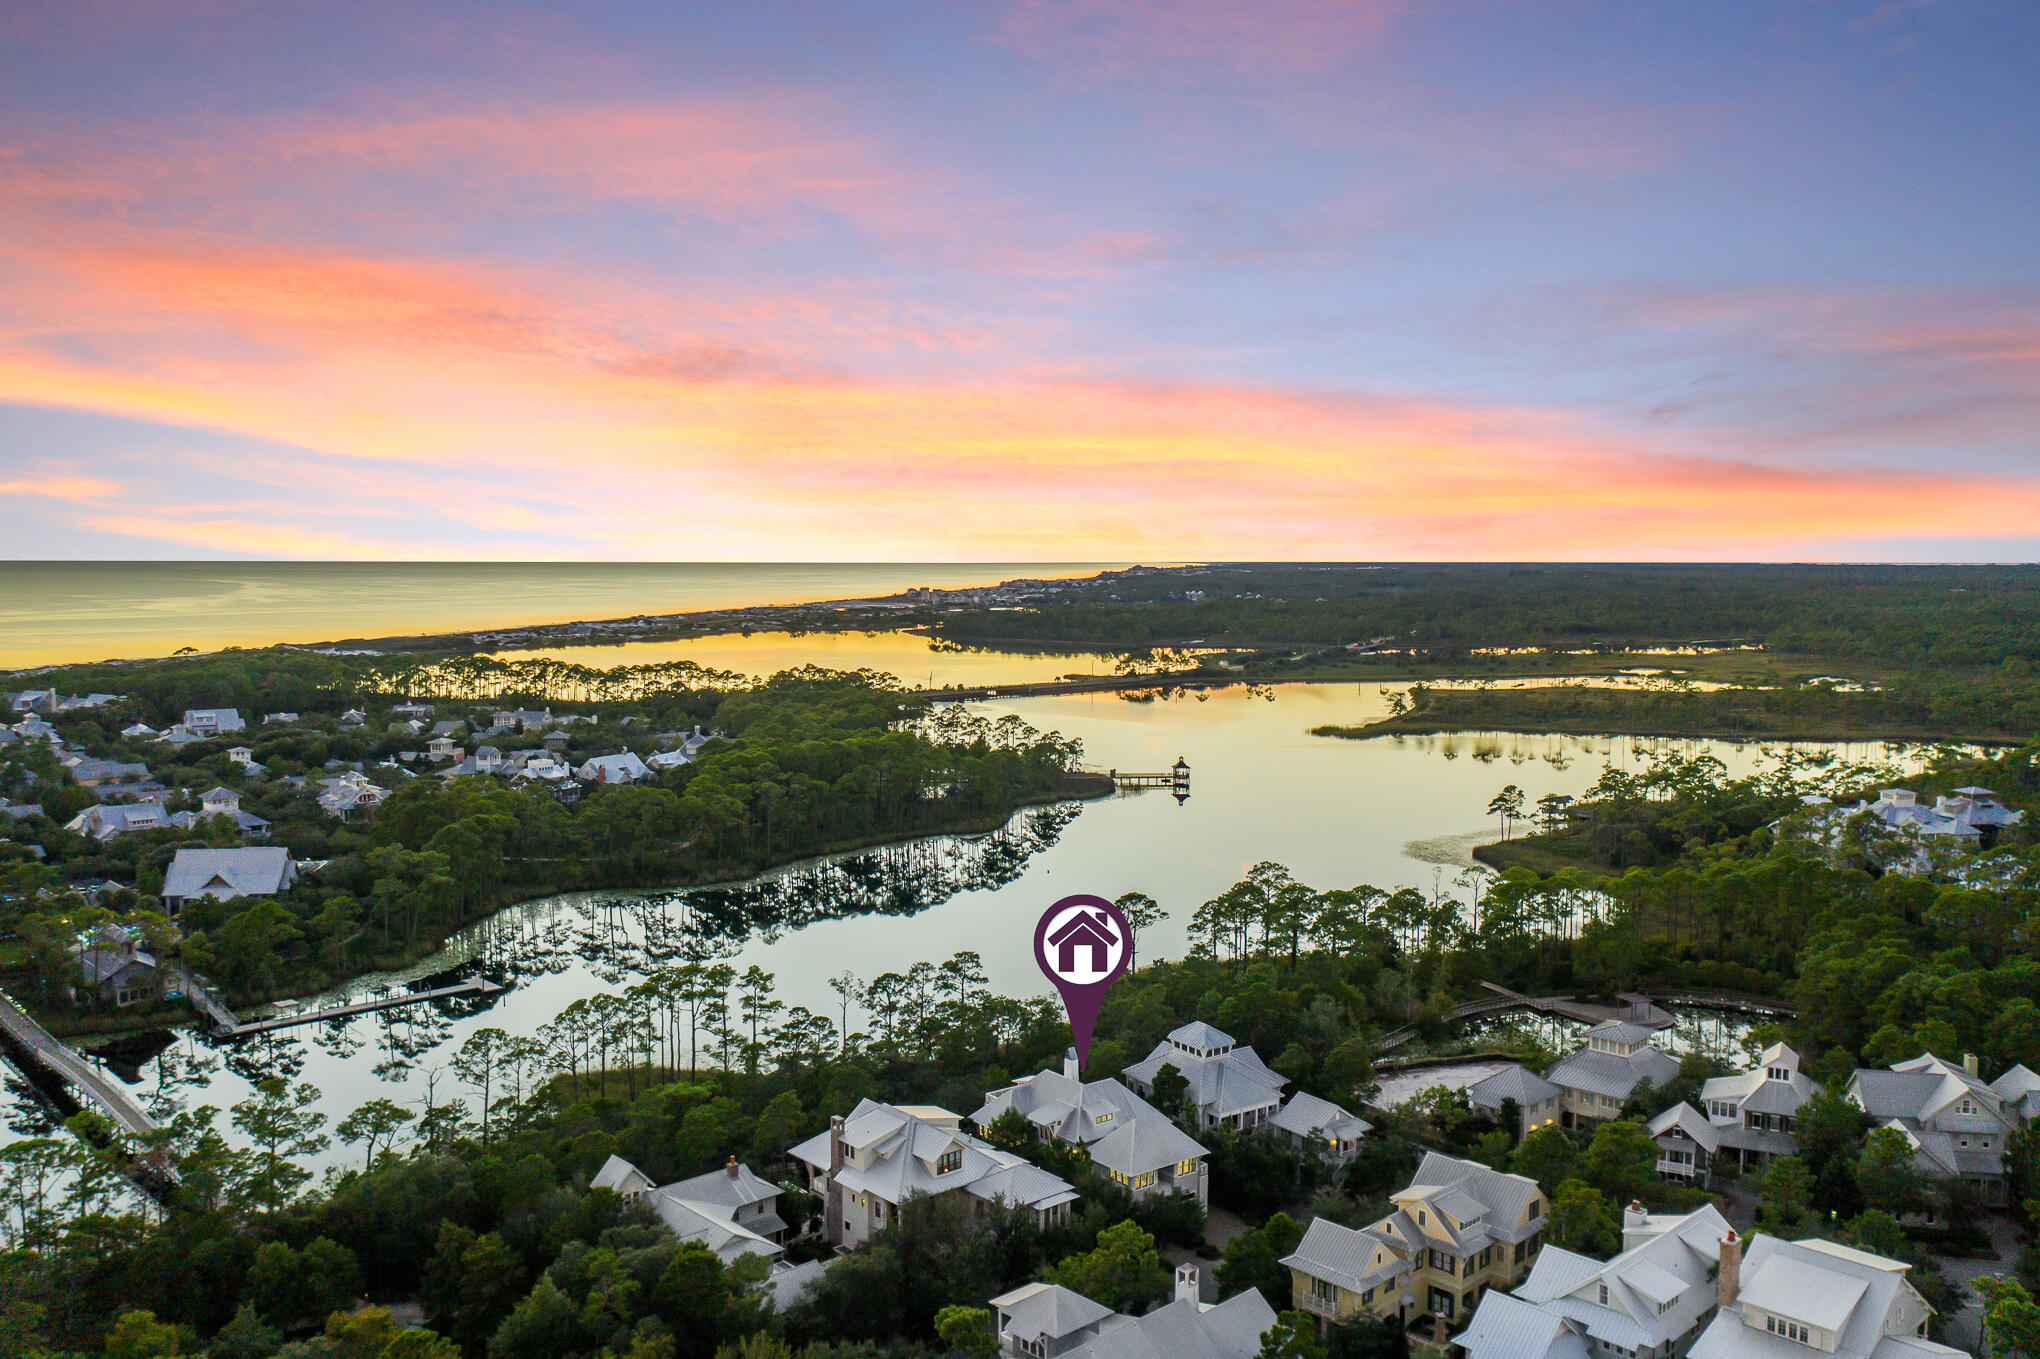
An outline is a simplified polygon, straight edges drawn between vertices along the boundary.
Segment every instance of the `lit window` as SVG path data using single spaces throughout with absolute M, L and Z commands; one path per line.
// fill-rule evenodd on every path
M 962 1160 L 962 1148 L 955 1148 L 942 1154 L 938 1159 L 937 1166 L 937 1174 L 942 1175 L 954 1172 L 961 1168 Z

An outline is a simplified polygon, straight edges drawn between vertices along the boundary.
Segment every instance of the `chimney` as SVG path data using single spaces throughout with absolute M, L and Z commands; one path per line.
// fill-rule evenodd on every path
M 736 1180 L 739 1175 L 739 1168 L 736 1156 L 731 1153 L 726 1168 L 726 1174 L 729 1179 Z
M 1739 1235 L 1731 1231 L 1721 1241 L 1717 1282 L 1718 1306 L 1723 1309 L 1733 1307 L 1739 1294 L 1742 1245 Z
M 1965 1052 L 1962 1058 L 1963 1066 L 1968 1075 L 1975 1076 L 1979 1075 L 1979 1063 L 1977 1055 L 1973 1052 Z
M 1063 1074 L 1070 1079 L 1081 1080 L 1081 1072 L 1076 1049 L 1072 1046 L 1066 1050 L 1063 1066 Z
M 825 1237 L 831 1245 L 842 1245 L 844 1233 L 844 1208 L 842 1194 L 837 1181 L 845 1160 L 842 1136 L 845 1119 L 840 1115 L 831 1115 L 829 1132 L 829 1172 L 824 1203 L 824 1219 Z
M 1624 1211 L 1624 1227 L 1638 1227 L 1646 1225 L 1648 1220 L 1648 1213 L 1639 1200 L 1632 1199 Z
M 1178 1301 L 1187 1301 L 1194 1305 L 1200 1304 L 1200 1273 L 1197 1265 L 1186 1263 L 1176 1267 L 1174 1299 Z

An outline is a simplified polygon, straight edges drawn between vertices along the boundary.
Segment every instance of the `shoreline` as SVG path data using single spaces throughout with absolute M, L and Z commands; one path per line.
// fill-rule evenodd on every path
M 1064 786 L 1051 793 L 1018 800 L 1007 810 L 902 837 L 864 837 L 838 843 L 771 864 L 654 885 L 568 887 L 555 884 L 539 887 L 466 918 L 431 939 L 430 945 L 415 957 L 394 966 L 369 965 L 332 978 L 311 991 L 292 991 L 238 1004 L 253 1011 L 286 1000 L 300 1002 L 326 995 L 367 976 L 405 974 L 447 948 L 447 941 L 506 912 L 531 903 L 576 892 L 629 892 L 650 894 L 733 885 L 871 850 L 943 836 L 978 836 L 991 834 L 1029 808 L 1096 801 L 1122 791 L 1108 775 L 1085 771 L 1066 776 Z M 28 1011 L 51 1035 L 60 1038 L 87 1037 L 109 1041 L 200 1023 L 203 1019 L 182 1002 L 164 1003 L 177 1009 L 184 1022 L 122 1024 L 107 1028 L 63 1022 L 64 1011 L 46 1015 L 38 1006 Z M 70 1019 L 119 1018 L 94 1012 L 69 1012 Z

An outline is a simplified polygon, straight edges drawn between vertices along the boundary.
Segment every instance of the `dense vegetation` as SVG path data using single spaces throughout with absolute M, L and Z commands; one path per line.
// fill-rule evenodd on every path
M 739 1270 L 674 1240 L 586 1178 L 613 1152 L 664 1180 L 708 1169 L 733 1152 L 785 1174 L 784 1150 L 863 1097 L 974 1109 L 985 1092 L 1057 1061 L 1068 1034 L 1051 1004 L 990 995 L 972 954 L 866 982 L 840 979 L 870 1024 L 861 1032 L 772 998 L 770 976 L 689 963 L 563 1015 L 537 1043 L 477 1033 L 455 1064 L 474 1098 L 423 1112 L 374 1100 L 338 1128 L 361 1158 L 309 1196 L 294 1163 L 326 1138 L 297 1088 L 275 1081 L 230 1116 L 245 1137 L 231 1147 L 200 1112 L 160 1139 L 181 1186 L 158 1221 L 122 1214 L 111 1176 L 119 1146 L 37 1139 L 0 1152 L 0 1210 L 13 1250 L 0 1259 L 0 1304 L 11 1332 L 58 1352 L 87 1351 L 112 1329 L 115 1353 L 186 1353 L 210 1335 L 216 1355 L 289 1356 L 403 1356 L 430 1342 L 489 1359 L 595 1356 L 847 1359 L 936 1348 L 975 1353 L 975 1312 L 989 1295 L 1028 1277 L 1060 1277 L 1137 1311 L 1161 1296 L 1158 1245 L 1199 1240 L 1202 1216 L 1183 1201 L 1134 1207 L 1075 1158 L 1003 1120 L 984 1130 L 1082 1183 L 1086 1209 L 1068 1229 L 1045 1236 L 1023 1221 L 927 1201 L 829 1271 L 814 1297 L 779 1316 L 763 1311 Z M 1619 877 L 1505 872 L 1471 908 L 1409 890 L 1311 889 L 1268 863 L 1195 911 L 1193 957 L 1141 966 L 1110 993 L 1090 1066 L 1115 1070 L 1194 1015 L 1253 1045 L 1302 1088 L 1357 1108 L 1372 1093 L 1377 1038 L 1404 1024 L 1441 1037 L 1451 1005 L 1491 978 L 1526 991 L 1600 993 L 1641 986 L 1728 988 L 1789 998 L 1800 1013 L 1785 1033 L 1831 1092 L 1802 1112 L 1801 1155 L 1776 1162 L 1759 1183 L 1759 1229 L 1788 1235 L 1825 1234 L 1916 1262 L 1915 1280 L 1945 1312 L 1954 1298 L 1904 1219 L 1937 1200 L 1958 1244 L 1974 1215 L 1962 1186 L 1929 1183 L 1837 1093 L 1853 1066 L 1970 1049 L 1991 1071 L 2040 1053 L 2040 976 L 2027 943 L 2040 899 L 2032 835 L 2015 831 L 1992 850 L 1989 887 L 1882 873 L 1771 832 L 1764 818 L 1798 786 L 1788 774 L 1729 781 L 1704 762 L 1676 762 L 1638 776 L 1611 774 L 1586 802 L 1584 822 L 1630 823 L 1649 851 Z M 1594 1254 L 1616 1248 L 1622 1202 L 1688 1207 L 1698 1195 L 1654 1179 L 1655 1149 L 1638 1120 L 1693 1092 L 1714 1067 L 1690 1057 L 1671 1086 L 1640 1089 L 1620 1120 L 1581 1134 L 1545 1129 L 1522 1141 L 1440 1092 L 1383 1115 L 1358 1160 L 1338 1170 L 1253 1135 L 1211 1137 L 1213 1200 L 1250 1220 L 1216 1264 L 1223 1290 L 1257 1286 L 1286 1306 L 1279 1260 L 1310 1215 L 1368 1222 L 1428 1145 L 1535 1176 L 1552 1195 L 1552 1240 Z M 1986 781 L 2023 806 L 2040 794 L 2031 747 L 1986 762 L 1948 763 L 1926 785 Z M 421 1302 L 437 1341 L 391 1339 L 356 1300 Z M 2011 1149 L 2015 1204 L 2040 1197 L 2040 1137 L 2021 1133 Z M 1393 1353 L 1393 1336 L 1365 1329 L 1332 1337 L 1345 1356 Z M 1317 1359 L 1316 1338 L 1285 1321 L 1270 1355 Z M 1131 895 L 1121 905 L 1136 922 L 1156 919 L 1156 904 Z M 2040 1284 L 2040 1253 L 2028 1250 L 2015 1272 Z M 796 1190 L 786 1200 L 790 1220 L 815 1211 Z
M 888 677 L 804 669 L 742 689 L 675 688 L 595 706 L 597 721 L 566 727 L 568 764 L 632 744 L 650 752 L 655 733 L 703 725 L 717 734 L 694 760 L 641 785 L 598 786 L 569 806 L 540 786 L 510 787 L 498 778 L 413 776 L 391 760 L 424 742 L 402 726 L 341 727 L 336 716 L 348 705 L 388 712 L 388 695 L 315 687 L 335 679 L 311 656 L 302 682 L 265 679 L 257 657 L 209 661 L 202 686 L 182 678 L 164 689 L 141 683 L 131 701 L 59 720 L 60 734 L 95 755 L 143 762 L 173 793 L 170 808 L 196 807 L 198 793 L 221 783 L 243 794 L 242 808 L 272 821 L 271 841 L 323 865 L 279 898 L 191 902 L 176 943 L 154 897 L 179 846 L 239 844 L 227 819 L 97 841 L 62 825 L 96 795 L 71 783 L 46 745 L 26 742 L 0 751 L 0 794 L 43 805 L 45 815 L 16 823 L 0 853 L 0 931 L 19 939 L 28 999 L 54 1004 L 75 973 L 75 938 L 101 919 L 130 919 L 236 997 L 297 991 L 423 954 L 449 931 L 510 901 L 572 888 L 678 884 L 735 878 L 805 855 L 952 829 L 989 829 L 1024 804 L 1095 790 L 1070 774 L 1081 752 L 1073 742 L 950 707 L 933 714 Z M 179 748 L 119 736 L 136 717 L 165 724 L 197 695 L 224 692 L 252 705 L 248 731 Z M 316 803 L 321 777 L 357 765 L 394 792 L 372 817 L 341 823 Z M 440 702 L 436 715 L 485 726 L 490 705 Z M 300 722 L 260 724 L 267 702 L 300 703 Z M 95 879 L 125 885 L 88 906 L 77 888 Z M 224 754 L 238 741 L 268 770 L 254 775 Z M 540 731 L 493 738 L 506 752 L 539 746 Z
M 1231 565 L 1117 573 L 1065 589 L 1035 610 L 969 609 L 942 613 L 940 631 L 959 640 L 1018 639 L 1118 645 L 1178 644 L 1194 639 L 1214 645 L 1329 646 L 1380 639 L 1445 653 L 1504 647 L 1613 648 L 1739 642 L 1778 652 L 1863 660 L 1881 667 L 1976 668 L 2040 661 L 2040 569 L 2035 567 L 1405 563 L 1376 565 Z

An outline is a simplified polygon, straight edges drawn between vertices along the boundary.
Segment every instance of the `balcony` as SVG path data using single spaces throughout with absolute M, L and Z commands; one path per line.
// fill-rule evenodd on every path
M 1316 1315 L 1334 1319 L 1338 1316 L 1336 1299 L 1321 1298 L 1309 1292 L 1302 1292 L 1297 1298 L 1300 1310 Z

